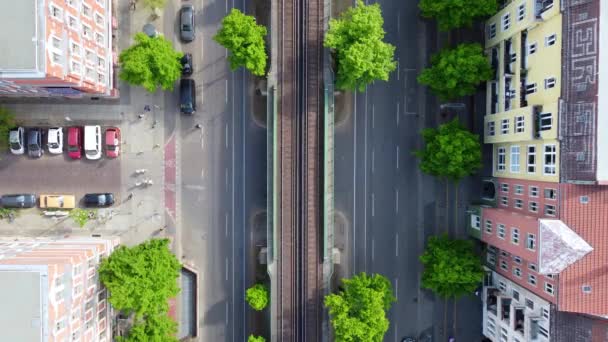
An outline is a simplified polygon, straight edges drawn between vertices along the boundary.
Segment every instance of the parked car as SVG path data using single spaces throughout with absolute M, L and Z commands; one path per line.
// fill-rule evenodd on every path
M 68 152 L 68 156 L 73 159 L 80 159 L 82 156 L 82 140 L 83 134 L 82 127 L 75 126 L 68 128 L 67 148 Z
M 9 131 L 9 141 L 10 149 L 11 153 L 18 155 L 24 154 L 25 150 L 24 137 L 24 131 L 23 127 L 18 127 Z
M 189 114 L 193 114 L 196 110 L 196 94 L 195 89 L 196 87 L 194 79 L 180 79 L 180 109 L 182 113 Z
M 31 129 L 28 133 L 28 155 L 33 158 L 39 158 L 43 155 L 44 151 L 42 147 L 42 131 L 37 128 L 35 129 Z
M 195 32 L 194 7 L 189 4 L 187 5 L 183 5 L 180 11 L 180 38 L 186 42 L 190 42 L 194 40 L 195 36 Z
M 181 59 L 182 71 L 182 75 L 186 76 L 190 76 L 193 72 L 192 55 L 191 53 L 185 53 Z
M 75 208 L 75 203 L 76 203 L 74 195 L 54 195 L 44 194 L 40 196 L 40 208 L 68 209 L 72 209 Z
M 110 206 L 114 204 L 114 197 L 112 193 L 92 193 L 88 194 L 85 194 L 84 199 L 85 206 L 90 207 L 106 207 Z
M 84 145 L 85 155 L 87 159 L 96 160 L 101 158 L 101 130 L 100 126 L 96 125 L 97 126 L 84 126 Z
M 49 152 L 53 154 L 61 154 L 63 151 L 63 128 L 59 127 L 52 127 L 54 128 L 49 128 L 47 136 L 47 141 Z
M 120 151 L 121 137 L 121 132 L 119 128 L 115 127 L 110 128 L 106 129 L 105 136 L 106 152 L 106 156 L 111 158 L 115 158 L 119 156 Z
M 6 208 L 33 208 L 36 204 L 36 195 L 32 194 L 11 194 L 9 195 L 3 195 L 0 199 L 2 206 Z

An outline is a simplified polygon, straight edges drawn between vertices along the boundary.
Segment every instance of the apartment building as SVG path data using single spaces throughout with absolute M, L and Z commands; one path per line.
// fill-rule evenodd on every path
M 0 57 L 0 96 L 37 97 L 59 96 L 66 97 L 88 97 L 118 96 L 117 85 L 114 80 L 114 71 L 113 30 L 118 27 L 113 14 L 112 0 L 22 0 L 18 1 L 0 0 L 0 38 L 5 48 Z
M 102 257 L 108 255 L 118 243 L 118 239 L 86 238 L 76 238 L 54 239 L 11 238 L 0 240 L 0 300 L 3 304 L 0 313 L 0 328 L 2 332 L 2 339 L 8 341 L 36 341 L 51 342 L 55 341 L 108 342 L 112 341 L 112 324 L 110 308 L 107 302 L 107 292 L 99 283 L 96 269 Z
M 608 186 L 545 182 L 506 178 L 485 179 L 485 193 L 480 204 L 471 206 L 468 210 L 471 234 L 486 244 L 485 262 L 488 273 L 484 288 L 484 335 L 495 341 L 563 341 L 554 335 L 557 330 L 568 328 L 551 322 L 549 311 L 553 311 L 561 317 L 581 315 L 592 321 L 591 325 L 608 334 L 606 319 L 608 313 L 608 274 L 605 270 L 608 252 Z M 539 314 L 525 308 L 552 308 Z M 520 298 L 524 290 L 526 295 Z

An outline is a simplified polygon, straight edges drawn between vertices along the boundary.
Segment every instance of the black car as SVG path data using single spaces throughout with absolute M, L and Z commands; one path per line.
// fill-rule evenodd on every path
M 195 36 L 194 8 L 192 5 L 183 5 L 180 11 L 180 37 L 182 41 L 189 42 L 194 40 Z
M 93 193 L 89 194 L 85 194 L 84 199 L 85 206 L 90 207 L 106 207 L 110 206 L 114 204 L 114 197 L 112 193 Z
M 43 155 L 44 151 L 42 147 L 42 133 L 41 129 L 31 129 L 28 133 L 27 137 L 28 155 L 34 158 L 39 158 Z
M 193 114 L 196 110 L 196 93 L 195 88 L 196 88 L 194 80 L 189 78 L 185 79 L 183 77 L 180 81 L 180 109 L 182 113 L 187 114 Z
M 32 194 L 11 194 L 9 195 L 3 195 L 0 199 L 2 206 L 6 208 L 31 208 L 36 206 L 36 195 Z
M 182 75 L 186 76 L 190 76 L 193 73 L 192 57 L 191 53 L 187 53 L 181 58 L 182 70 Z

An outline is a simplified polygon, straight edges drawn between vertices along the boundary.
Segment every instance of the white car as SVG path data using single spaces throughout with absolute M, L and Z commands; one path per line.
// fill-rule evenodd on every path
M 24 137 L 24 127 L 18 127 L 10 130 L 9 135 L 9 142 L 11 153 L 18 155 L 24 154 L 25 150 Z
M 63 151 L 63 129 L 60 127 L 52 127 L 54 128 L 49 128 L 47 136 L 47 144 L 50 154 L 61 154 Z
M 100 126 L 96 125 L 97 126 L 84 126 L 84 146 L 85 154 L 86 158 L 92 160 L 96 160 L 101 158 L 101 130 Z

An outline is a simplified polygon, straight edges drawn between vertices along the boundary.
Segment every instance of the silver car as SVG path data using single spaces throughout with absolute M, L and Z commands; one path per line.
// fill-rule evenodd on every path
M 9 135 L 9 141 L 10 149 L 11 153 L 18 155 L 24 154 L 25 150 L 24 131 L 23 127 L 18 127 L 10 130 Z
M 195 36 L 195 22 L 194 17 L 195 13 L 193 5 L 183 5 L 180 11 L 180 37 L 182 41 L 189 42 L 194 40 Z

